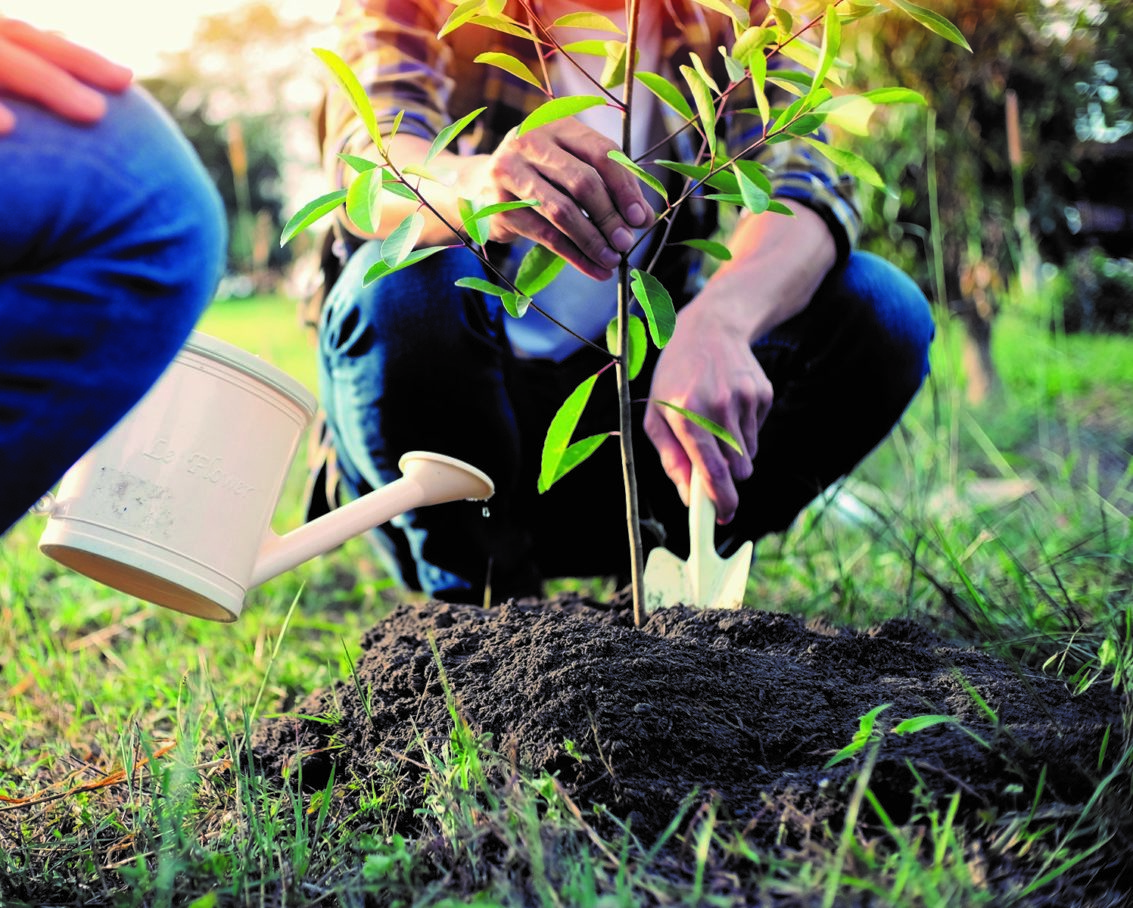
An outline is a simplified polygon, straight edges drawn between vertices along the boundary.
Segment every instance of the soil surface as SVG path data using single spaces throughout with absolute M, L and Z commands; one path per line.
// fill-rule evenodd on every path
M 654 613 L 639 631 L 624 596 L 609 604 L 569 595 L 547 601 L 523 600 L 492 609 L 437 603 L 400 606 L 365 635 L 355 679 L 318 692 L 259 728 L 252 748 L 269 776 L 301 765 L 305 787 L 323 787 L 333 767 L 336 780 L 377 778 L 400 760 L 406 768 L 411 804 L 414 767 L 428 750 L 440 754 L 454 728 L 445 681 L 459 713 L 475 732 L 490 734 L 491 748 L 529 770 L 550 770 L 580 806 L 603 804 L 644 837 L 664 829 L 690 792 L 719 804 L 720 817 L 737 822 L 755 847 L 805 840 L 816 823 L 838 826 L 869 748 L 827 769 L 829 758 L 852 741 L 865 712 L 887 703 L 874 728 L 884 736 L 869 785 L 897 824 L 914 810 L 915 771 L 929 789 L 946 798 L 960 792 L 960 819 L 1031 810 L 1037 791 L 1043 804 L 1084 805 L 1097 786 L 1105 729 L 1113 735 L 1109 753 L 1120 752 L 1120 698 L 1102 683 L 1075 697 L 1064 682 L 974 649 L 952 646 L 921 625 L 899 620 L 862 632 L 806 625 L 789 616 L 758 611 L 669 609 Z M 892 731 L 900 721 L 930 714 L 956 719 L 902 735 Z

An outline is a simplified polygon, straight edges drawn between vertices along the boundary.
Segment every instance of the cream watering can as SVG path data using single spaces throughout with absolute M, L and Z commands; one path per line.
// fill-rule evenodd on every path
M 495 492 L 492 480 L 478 469 L 453 458 L 429 452 L 407 452 L 398 463 L 403 477 L 303 526 L 277 536 L 270 523 L 302 435 L 316 413 L 316 399 L 296 379 L 245 351 L 195 331 L 164 375 L 119 424 L 66 473 L 55 496 L 47 496 L 36 509 L 50 518 L 39 542 L 40 551 L 64 565 L 129 595 L 198 617 L 228 622 L 238 619 L 248 589 L 289 570 L 409 510 L 463 499 L 485 500 Z

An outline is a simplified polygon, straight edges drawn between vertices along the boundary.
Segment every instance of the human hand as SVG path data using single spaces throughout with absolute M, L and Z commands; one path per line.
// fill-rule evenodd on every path
M 651 224 L 653 215 L 635 176 L 607 157 L 607 152 L 618 147 L 613 141 L 573 119 L 558 120 L 519 136 L 514 129 L 478 169 L 476 199 L 481 205 L 534 198 L 540 206 L 503 212 L 492 217 L 490 239 L 506 243 L 523 236 L 554 251 L 584 273 L 598 280 L 607 280 L 635 241 L 634 229 Z
M 106 112 L 106 100 L 96 89 L 112 92 L 124 91 L 132 79 L 131 71 L 61 37 L 41 31 L 22 21 L 0 18 L 0 92 L 29 100 L 66 119 L 79 123 L 94 123 Z M 10 109 L 0 103 L 0 136 L 10 132 L 16 127 L 15 116 Z
M 712 312 L 687 309 L 680 311 L 673 336 L 661 354 L 655 370 L 644 422 L 645 431 L 657 450 L 664 469 L 687 506 L 691 471 L 694 462 L 701 470 L 720 523 L 728 523 L 734 516 L 739 503 L 736 481 L 750 478 L 758 445 L 758 434 L 771 408 L 774 393 L 771 384 L 746 340 Z M 743 447 L 742 454 L 673 410 L 656 402 L 665 401 L 709 418 L 725 428 Z

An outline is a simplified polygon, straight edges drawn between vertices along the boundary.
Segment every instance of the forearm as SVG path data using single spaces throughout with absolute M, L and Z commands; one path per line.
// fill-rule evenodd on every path
M 794 212 L 794 217 L 773 213 L 747 216 L 741 219 L 728 244 L 733 257 L 718 269 L 694 299 L 678 315 L 678 326 L 687 321 L 689 328 L 708 322 L 732 336 L 742 337 L 751 343 L 805 308 L 836 260 L 836 245 L 823 219 L 804 205 L 787 201 Z

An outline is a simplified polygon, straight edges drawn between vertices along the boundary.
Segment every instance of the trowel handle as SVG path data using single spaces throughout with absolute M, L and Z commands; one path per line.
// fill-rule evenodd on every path
M 690 562 L 698 562 L 703 554 L 715 553 L 715 538 L 716 510 L 708 494 L 708 490 L 701 470 L 694 465 L 691 472 L 689 492 L 690 502 L 689 520 Z

